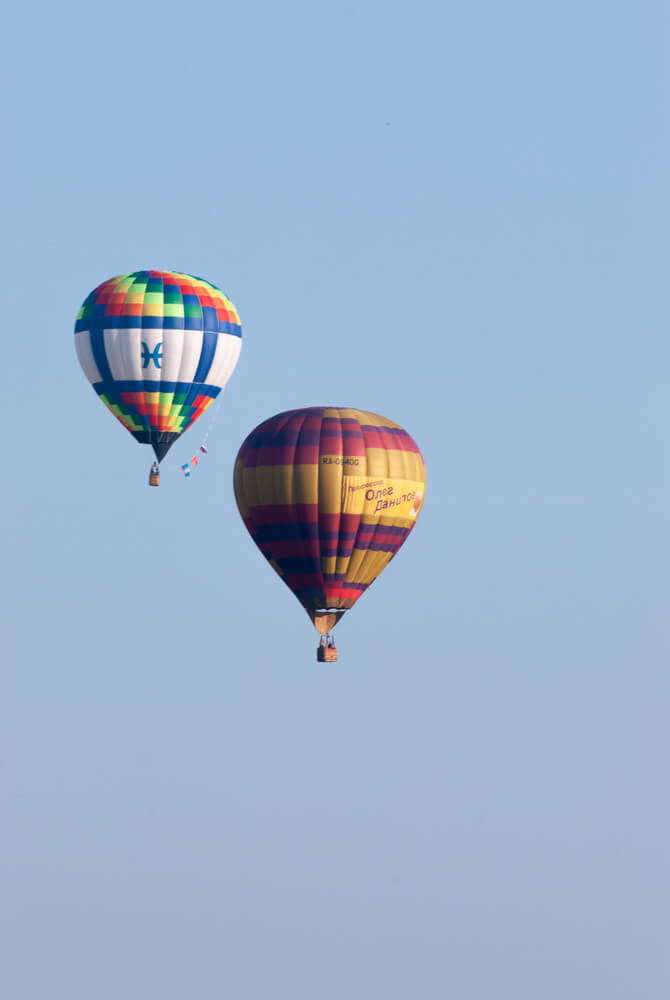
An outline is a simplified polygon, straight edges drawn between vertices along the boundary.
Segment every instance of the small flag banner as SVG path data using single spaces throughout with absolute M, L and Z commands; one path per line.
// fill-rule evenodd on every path
M 198 453 L 191 458 L 190 462 L 185 464 L 181 466 L 183 473 L 186 478 L 190 477 L 191 471 L 191 467 L 197 467 L 199 464 L 199 460 Z M 199 451 L 204 454 L 208 454 L 208 449 L 204 445 L 200 445 Z

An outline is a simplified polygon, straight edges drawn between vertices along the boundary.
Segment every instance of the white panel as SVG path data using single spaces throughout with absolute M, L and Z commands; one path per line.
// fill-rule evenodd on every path
M 104 346 L 105 352 L 112 376 L 116 380 L 122 380 L 126 377 L 123 369 L 122 348 L 122 340 L 127 331 L 115 329 L 103 330 Z
M 202 331 L 193 331 L 187 330 L 183 332 L 183 348 L 181 364 L 179 371 L 178 381 L 190 383 L 192 382 L 196 373 L 202 348 L 203 336 Z
M 218 336 L 215 354 L 205 383 L 224 388 L 237 363 L 241 350 L 242 338 L 228 334 L 219 334 Z
M 162 331 L 163 342 L 162 353 L 162 364 L 161 375 L 162 381 L 174 382 L 179 380 L 179 374 L 182 362 L 182 357 L 185 338 L 188 334 L 183 330 L 170 329 Z
M 141 353 L 141 330 L 137 328 L 124 329 L 110 329 L 104 331 L 104 341 L 106 354 L 112 375 L 117 380 L 140 380 L 144 377 L 141 373 L 142 366 Z
M 161 356 L 164 331 L 160 329 L 147 329 L 133 328 L 121 330 L 113 329 L 103 331 L 106 354 L 113 378 L 120 380 L 128 379 L 144 381 L 160 382 L 162 369 L 156 362 L 164 363 Z
M 142 331 L 138 328 L 129 328 L 119 332 L 119 344 L 122 368 L 124 372 L 124 379 L 131 381 L 137 381 L 142 379 L 142 354 L 141 349 Z
M 78 359 L 87 378 L 92 385 L 102 381 L 101 375 L 94 358 L 90 340 L 90 331 L 82 331 L 75 334 L 75 347 Z

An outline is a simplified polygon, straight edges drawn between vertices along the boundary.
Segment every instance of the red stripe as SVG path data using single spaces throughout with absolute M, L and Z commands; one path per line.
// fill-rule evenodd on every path
M 416 453 L 419 453 L 418 446 L 406 432 L 383 427 L 366 425 L 362 428 L 365 439 L 366 446 L 369 448 L 379 448 Z
M 339 599 L 357 599 L 364 591 L 366 585 L 351 584 L 338 587 L 324 586 L 324 594 L 326 598 L 326 604 L 328 605 L 333 601 Z

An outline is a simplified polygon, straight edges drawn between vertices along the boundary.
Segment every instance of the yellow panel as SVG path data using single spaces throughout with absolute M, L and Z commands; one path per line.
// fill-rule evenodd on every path
M 391 559 L 392 553 L 376 551 L 354 549 L 347 569 L 346 582 L 363 583 L 370 584 L 382 571 Z
M 242 461 L 238 465 L 238 478 L 237 482 L 236 493 L 238 500 L 243 502 L 247 518 L 251 509 L 258 505 L 258 493 L 256 488 L 255 475 L 255 469 L 245 467 Z
M 317 505 L 319 500 L 319 468 L 317 464 L 301 464 L 293 466 L 293 478 L 294 502 L 298 504 L 310 504 Z
M 337 561 L 335 556 L 321 557 L 321 570 L 324 575 L 328 574 L 332 574 L 339 571 L 336 568 L 336 561 Z
M 318 504 L 318 466 L 304 464 L 295 466 L 281 465 L 252 467 L 243 471 L 242 478 L 242 487 L 245 497 L 252 506 L 282 504 Z
M 318 468 L 318 491 L 319 513 L 334 514 L 340 513 L 341 507 L 343 472 L 342 460 L 341 456 L 325 456 L 320 456 L 320 462 Z
M 398 449 L 366 448 L 367 472 L 368 476 L 384 476 L 420 480 L 425 479 L 425 469 L 424 464 L 419 454 Z
M 402 429 L 400 425 L 386 418 L 368 411 L 363 411 L 355 409 L 346 408 L 344 409 L 333 409 L 324 411 L 324 416 L 333 416 L 342 419 L 353 419 L 364 425 Z

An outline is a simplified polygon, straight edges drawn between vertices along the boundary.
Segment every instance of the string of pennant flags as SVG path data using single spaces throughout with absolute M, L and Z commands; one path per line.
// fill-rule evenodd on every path
M 197 467 L 199 464 L 199 457 L 196 453 L 189 462 L 181 465 L 181 470 L 186 478 L 190 477 L 191 473 L 191 467 Z M 199 449 L 199 453 L 207 454 L 209 450 L 202 444 Z
M 192 469 L 197 468 L 202 454 L 208 454 L 208 450 L 206 444 L 215 426 L 221 410 L 218 399 L 212 407 L 210 423 L 204 434 L 198 453 L 193 456 L 190 461 L 180 466 L 182 472 L 185 478 L 189 478 L 191 474 Z

